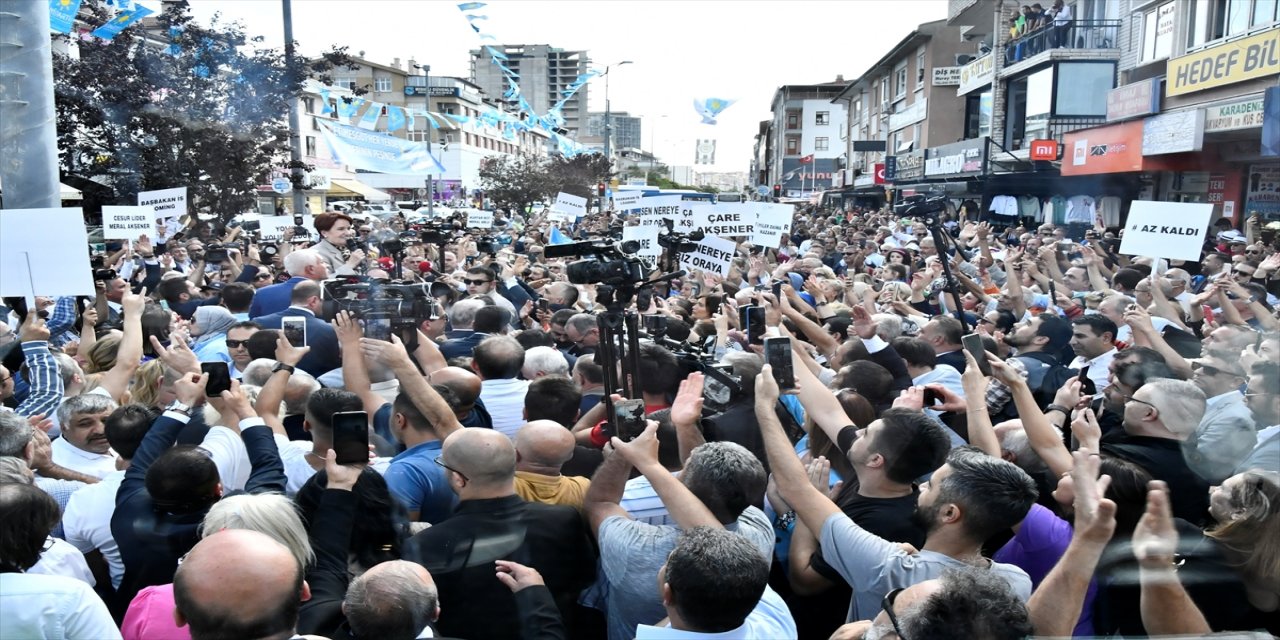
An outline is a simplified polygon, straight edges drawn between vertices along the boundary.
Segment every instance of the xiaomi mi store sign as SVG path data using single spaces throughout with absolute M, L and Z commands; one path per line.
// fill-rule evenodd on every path
M 1175 96 L 1254 79 L 1274 76 L 1280 72 L 1280 26 L 1253 36 L 1212 47 L 1171 60 L 1168 64 L 1166 80 L 1166 96 Z

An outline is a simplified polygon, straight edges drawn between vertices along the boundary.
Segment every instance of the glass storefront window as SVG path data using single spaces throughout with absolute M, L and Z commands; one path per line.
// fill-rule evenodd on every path
M 987 137 L 991 135 L 992 131 L 993 107 L 993 96 L 992 91 L 988 90 L 980 94 L 979 98 L 978 119 L 978 137 Z
M 1060 116 L 1106 116 L 1107 93 L 1114 88 L 1115 64 L 1111 62 L 1092 63 L 1088 62 L 1059 62 L 1056 83 L 1057 104 L 1053 114 Z
M 1024 132 L 1024 138 L 1033 139 L 1047 137 L 1049 117 L 1052 110 L 1054 72 L 1052 67 L 1037 72 L 1028 76 L 1026 87 L 1026 106 Z

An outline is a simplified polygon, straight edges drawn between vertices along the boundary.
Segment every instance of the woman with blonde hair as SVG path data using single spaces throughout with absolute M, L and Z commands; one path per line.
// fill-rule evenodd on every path
M 1253 469 L 1233 476 L 1210 489 L 1210 515 L 1218 524 L 1207 531 L 1207 535 L 1218 543 L 1230 564 L 1237 569 L 1244 583 L 1250 604 L 1257 610 L 1273 614 L 1280 609 L 1280 473 L 1265 470 Z
M 115 364 L 122 339 L 122 334 L 118 332 L 113 332 L 100 338 L 88 349 L 83 350 L 74 357 L 81 366 L 86 374 L 103 373 L 110 370 Z
M 181 377 L 181 373 L 170 368 L 159 360 L 151 360 L 140 367 L 137 372 L 129 389 L 131 402 L 142 404 L 154 408 L 164 408 L 174 401 L 173 384 Z

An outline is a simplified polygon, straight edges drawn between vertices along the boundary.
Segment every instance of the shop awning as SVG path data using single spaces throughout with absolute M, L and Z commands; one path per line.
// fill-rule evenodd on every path
M 364 184 L 357 180 L 351 179 L 333 178 L 326 196 L 331 197 L 358 196 L 370 202 L 384 202 L 391 201 L 392 197 L 387 193 Z

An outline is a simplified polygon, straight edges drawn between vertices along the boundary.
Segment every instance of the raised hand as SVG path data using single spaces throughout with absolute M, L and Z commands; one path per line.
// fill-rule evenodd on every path
M 701 418 L 703 405 L 704 374 L 696 371 L 680 383 L 678 392 L 670 409 L 670 417 L 673 424 L 678 425 L 696 425 Z
M 1171 567 L 1178 544 L 1178 534 L 1173 524 L 1167 486 L 1163 481 L 1153 480 L 1148 484 L 1147 507 L 1132 535 L 1132 548 L 1136 560 L 1144 566 L 1163 568 Z

